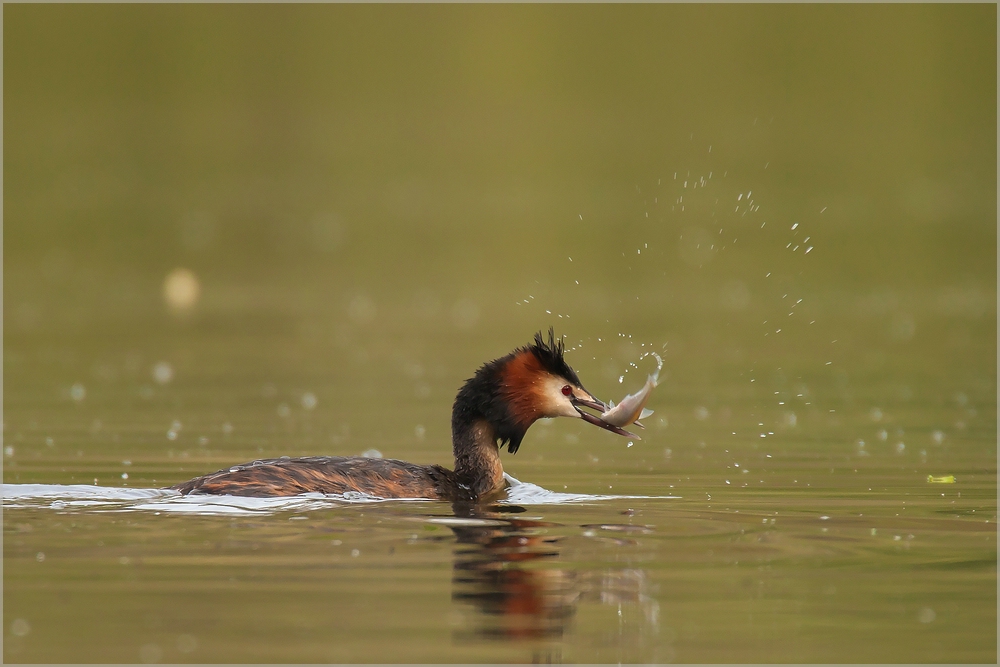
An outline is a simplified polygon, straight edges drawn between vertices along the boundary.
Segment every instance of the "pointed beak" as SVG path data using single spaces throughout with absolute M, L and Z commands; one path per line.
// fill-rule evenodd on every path
M 595 398 L 587 391 L 587 398 L 581 398 L 575 395 L 571 399 L 572 404 L 584 421 L 619 435 L 640 439 L 639 436 L 613 425 L 605 422 L 598 417 L 582 410 L 581 407 L 589 408 L 603 413 L 608 408 L 603 402 Z
M 575 407 L 580 406 L 589 408 L 603 413 L 607 408 L 606 404 L 601 401 L 585 390 L 587 395 L 584 399 L 574 394 L 571 398 L 571 401 Z

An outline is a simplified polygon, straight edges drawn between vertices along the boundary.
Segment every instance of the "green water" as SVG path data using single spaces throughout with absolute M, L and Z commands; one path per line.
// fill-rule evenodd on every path
M 390 503 L 230 516 L 57 507 L 41 501 L 4 509 L 4 660 L 12 662 L 995 662 L 997 645 L 996 12 L 995 6 L 6 6 L 4 10 L 4 483 L 154 488 L 255 458 L 365 452 L 424 463 L 450 463 L 449 413 L 456 389 L 478 367 L 551 326 L 568 341 L 568 360 L 595 395 L 616 400 L 641 386 L 656 351 L 665 361 L 642 440 L 632 442 L 569 419 L 536 424 L 504 468 L 516 478 L 557 492 L 665 497 L 481 508 L 469 526 L 440 523 L 457 510 L 443 503 Z M 192 304 L 169 306 L 164 281 L 179 267 L 191 271 L 200 289 Z

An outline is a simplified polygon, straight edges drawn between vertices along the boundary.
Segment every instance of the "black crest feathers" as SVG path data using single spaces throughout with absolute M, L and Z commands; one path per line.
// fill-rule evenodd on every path
M 546 342 L 541 331 L 535 333 L 534 344 L 529 348 L 545 369 L 556 375 L 564 377 L 579 386 L 581 383 L 576 373 L 566 362 L 564 358 L 565 346 L 563 338 L 555 340 L 554 328 L 550 327 L 548 334 L 548 341 Z

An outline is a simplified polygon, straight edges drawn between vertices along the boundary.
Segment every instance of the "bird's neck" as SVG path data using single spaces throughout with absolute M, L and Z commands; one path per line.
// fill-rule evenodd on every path
M 496 429 L 486 419 L 478 418 L 465 421 L 453 420 L 453 448 L 455 460 L 455 472 L 461 484 L 469 489 L 477 499 L 504 488 L 503 470 L 500 458 Z

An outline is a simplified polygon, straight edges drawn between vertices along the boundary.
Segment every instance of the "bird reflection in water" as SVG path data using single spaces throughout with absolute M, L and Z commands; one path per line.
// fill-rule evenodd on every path
M 647 596 L 645 571 L 639 569 L 581 570 L 558 566 L 562 536 L 547 534 L 561 524 L 516 517 L 525 509 L 514 506 L 477 506 L 455 503 L 454 508 L 456 521 L 448 524 L 458 539 L 455 549 L 452 597 L 454 601 L 472 605 L 477 612 L 467 627 L 455 632 L 455 640 L 461 642 L 481 640 L 538 640 L 559 641 L 568 631 L 581 601 L 620 606 L 624 603 L 641 603 L 646 620 L 656 626 L 658 607 L 656 601 Z M 535 654 L 535 662 L 559 662 L 559 653 Z M 623 546 L 635 541 L 614 539 Z

